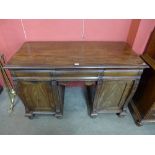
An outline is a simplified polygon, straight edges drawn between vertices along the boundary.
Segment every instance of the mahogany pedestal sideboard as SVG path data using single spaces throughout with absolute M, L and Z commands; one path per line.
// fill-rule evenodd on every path
M 87 89 L 87 91 L 89 98 L 90 115 L 95 118 L 100 113 L 116 113 L 121 116 L 125 115 L 127 107 L 135 92 L 143 71 L 147 66 L 141 58 L 134 53 L 127 43 L 123 42 L 117 42 L 81 41 L 75 41 L 57 42 L 25 42 L 22 46 L 9 61 L 5 67 L 10 70 L 14 83 L 17 94 L 23 102 L 25 106 L 26 116 L 32 117 L 36 114 L 52 114 L 59 118 L 61 118 L 63 114 L 63 106 L 65 86 L 70 82 L 82 81 Z
M 140 82 L 139 86 L 134 97 L 133 96 L 133 100 L 130 105 L 129 108 L 135 121 L 135 122 L 138 126 L 142 126 L 144 124 L 148 123 L 155 122 L 155 28 L 151 34 L 146 47 L 143 55 L 141 56 L 146 63 L 151 67 L 146 69 L 145 69 L 141 79 Z

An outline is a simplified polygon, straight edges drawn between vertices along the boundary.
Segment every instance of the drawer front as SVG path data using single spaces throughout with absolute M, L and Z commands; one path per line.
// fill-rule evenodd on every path
M 11 74 L 13 78 L 13 80 L 18 80 L 33 81 L 51 81 L 52 78 L 51 73 L 43 70 L 42 71 L 38 70 L 40 71 L 36 70 L 11 70 Z
M 104 71 L 102 70 L 81 69 L 65 69 L 63 70 L 31 70 L 21 70 L 11 71 L 12 76 L 14 79 L 18 79 L 29 80 L 27 79 L 36 80 L 68 80 L 97 80 L 99 76 L 103 76 Z
M 100 79 L 98 78 L 109 79 L 113 79 L 113 78 L 117 79 L 134 78 L 140 77 L 141 74 L 143 70 L 133 69 L 94 69 L 59 69 L 55 70 L 13 70 L 11 71 L 13 79 L 34 80 L 43 80 L 47 81 L 52 80 L 57 80 L 64 81 L 77 80 L 88 81 L 86 80 L 94 81 Z
M 140 78 L 143 71 L 138 69 L 134 70 L 133 69 L 129 70 L 121 69 L 123 70 L 117 69 L 107 69 L 99 70 L 95 69 L 93 70 L 59 70 L 55 71 L 55 75 L 53 76 L 57 79 L 62 80 L 68 80 L 66 79 L 75 80 L 73 79 L 82 80 L 98 80 L 99 78 L 107 80 L 110 79 L 117 79 L 115 80 L 124 79 L 135 79 Z
M 127 69 L 129 70 L 121 69 L 105 69 L 104 72 L 104 76 L 107 76 L 120 77 L 124 76 L 128 77 L 135 76 L 140 76 L 142 74 L 143 70 L 137 69 L 133 70 L 135 69 Z
M 40 71 L 42 72 L 36 71 L 13 71 L 11 72 L 13 77 L 51 77 L 51 73 L 50 72 L 46 72 Z
M 69 79 L 68 80 L 70 79 L 73 80 L 71 79 L 75 80 L 73 79 L 77 80 L 75 79 L 80 80 L 96 80 L 100 77 L 103 77 L 104 73 L 104 71 L 102 70 L 97 70 L 93 69 L 95 70 L 87 69 L 88 70 L 84 69 L 85 70 L 79 69 L 74 69 L 72 70 L 56 70 L 54 74 L 54 77 L 57 79 L 61 79 L 59 80 L 64 79 L 64 80 L 67 79 L 65 80 Z

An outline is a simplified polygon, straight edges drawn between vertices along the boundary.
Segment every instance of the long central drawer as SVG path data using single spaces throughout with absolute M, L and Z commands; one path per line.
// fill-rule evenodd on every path
M 58 80 L 62 81 L 73 80 L 96 80 L 100 78 L 106 79 L 113 78 L 119 79 L 122 78 L 140 78 L 140 76 L 143 70 L 137 69 L 66 69 L 48 70 L 23 70 L 17 69 L 19 70 L 12 70 L 11 72 L 13 79 L 33 80 Z

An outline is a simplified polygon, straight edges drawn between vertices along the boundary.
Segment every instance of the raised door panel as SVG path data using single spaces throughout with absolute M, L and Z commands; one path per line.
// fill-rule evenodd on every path
M 51 82 L 32 82 L 28 81 L 28 82 L 23 81 L 19 81 L 17 84 L 17 93 L 23 102 L 25 106 L 26 110 L 26 112 L 33 111 L 55 111 L 56 106 L 55 103 L 55 92 L 54 87 L 49 83 Z
M 95 97 L 95 101 L 97 105 L 96 107 L 97 111 L 106 111 L 110 110 L 112 111 L 116 111 L 116 112 L 121 110 L 121 109 L 125 103 L 130 94 L 133 85 L 133 81 L 131 81 L 121 80 L 123 81 L 115 80 L 103 81 L 102 82 L 98 84 Z

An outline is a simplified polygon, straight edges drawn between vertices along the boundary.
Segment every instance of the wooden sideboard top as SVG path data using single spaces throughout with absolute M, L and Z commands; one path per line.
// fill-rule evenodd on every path
M 93 41 L 53 41 L 49 42 L 25 42 L 22 46 L 13 56 L 8 62 L 5 68 L 59 68 L 64 67 L 70 68 L 77 67 L 77 68 L 84 67 L 95 67 L 99 68 L 109 66 L 125 66 L 142 67 L 142 68 L 146 67 L 146 65 L 142 59 L 137 55 L 136 55 L 127 43 L 123 42 L 113 42 Z

